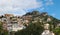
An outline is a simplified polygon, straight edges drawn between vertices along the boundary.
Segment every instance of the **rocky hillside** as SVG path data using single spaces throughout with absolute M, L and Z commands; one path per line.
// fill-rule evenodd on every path
M 43 12 L 41 13 L 38 11 L 32 11 L 34 12 L 29 12 L 22 16 L 31 16 L 32 21 L 31 19 L 32 23 L 38 23 L 39 21 L 40 25 L 42 23 L 43 24 L 48 23 L 54 26 L 52 27 L 54 28 L 59 27 L 60 21 L 60 20 L 59 20 L 52 16 L 48 15 L 48 13 L 47 12 Z

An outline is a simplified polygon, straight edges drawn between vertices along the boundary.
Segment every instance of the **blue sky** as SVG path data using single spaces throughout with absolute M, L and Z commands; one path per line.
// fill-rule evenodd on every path
M 60 19 L 60 0 L 53 0 L 54 4 L 51 6 L 47 7 L 48 9 L 44 10 L 47 12 L 51 15 L 58 19 Z
M 60 3 L 59 5 L 60 1 L 60 0 L 0 0 L 0 15 L 8 13 L 6 14 L 8 14 L 21 15 L 19 16 L 26 14 L 28 12 L 29 12 L 33 10 L 37 10 L 41 12 L 48 12 L 48 14 L 53 16 L 58 19 L 60 19 Z

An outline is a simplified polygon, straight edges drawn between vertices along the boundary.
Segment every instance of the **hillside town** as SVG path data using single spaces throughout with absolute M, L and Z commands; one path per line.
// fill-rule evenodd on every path
M 40 13 L 38 11 L 34 11 L 30 13 L 30 12 L 24 15 L 22 17 L 21 16 L 15 16 L 13 14 L 5 14 L 0 16 L 0 21 L 2 23 L 2 28 L 3 28 L 3 30 L 7 30 L 8 32 L 11 32 L 14 31 L 15 32 L 26 29 L 27 30 L 27 28 L 30 28 L 29 31 L 31 28 L 29 26 L 32 25 L 33 28 L 35 28 L 35 26 L 34 25 L 36 25 L 36 27 L 38 27 L 39 30 L 39 27 L 42 27 L 41 31 L 42 31 L 41 35 L 55 35 L 55 33 L 53 33 L 54 31 L 52 31 L 53 29 L 60 28 L 60 21 L 48 15 L 46 12 Z M 50 29 L 50 28 L 52 28 Z M 32 24 L 31 24 L 32 23 Z M 34 27 L 33 26 L 34 26 Z M 36 29 L 37 30 L 37 29 Z M 43 30 L 43 31 L 42 30 Z M 51 31 L 50 30 L 51 30 Z M 38 32 L 39 33 L 39 32 Z M 28 34 L 29 35 L 29 34 Z M 31 35 L 31 34 L 30 35 Z
M 22 29 L 27 28 L 22 24 L 30 22 L 28 20 L 24 18 L 23 20 L 23 18 L 19 16 L 15 16 L 12 14 L 5 14 L 1 16 L 0 17 L 0 21 L 4 24 L 2 25 L 4 30 L 13 31 L 21 30 Z M 28 25 L 28 24 L 27 23 L 27 25 Z

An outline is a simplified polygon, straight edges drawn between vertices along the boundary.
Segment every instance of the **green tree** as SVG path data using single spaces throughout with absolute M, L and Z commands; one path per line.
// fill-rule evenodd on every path
M 60 35 L 60 28 L 57 28 L 53 30 L 56 35 Z
M 39 25 L 31 23 L 30 24 L 26 29 L 24 29 L 19 31 L 14 34 L 17 35 L 40 35 L 43 31 L 43 27 L 42 27 L 38 24 Z
M 2 22 L 0 22 L 0 35 L 4 32 L 3 31 Z

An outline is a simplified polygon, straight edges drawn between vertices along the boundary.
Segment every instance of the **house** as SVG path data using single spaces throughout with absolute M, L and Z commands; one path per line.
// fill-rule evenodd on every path
M 40 35 L 55 35 L 53 32 L 48 30 L 44 30 L 42 34 Z
M 48 22 L 52 20 L 49 16 L 47 19 L 47 23 Z
M 45 24 L 44 25 L 44 29 L 49 29 L 49 24 L 47 23 Z
M 3 28 L 5 31 L 5 29 L 9 31 L 9 32 L 14 31 L 22 30 L 22 29 L 26 28 L 23 24 L 23 19 L 19 16 L 15 16 L 12 14 L 5 14 L 4 17 L 3 15 L 1 19 L 0 17 L 0 19 L 3 24 Z

